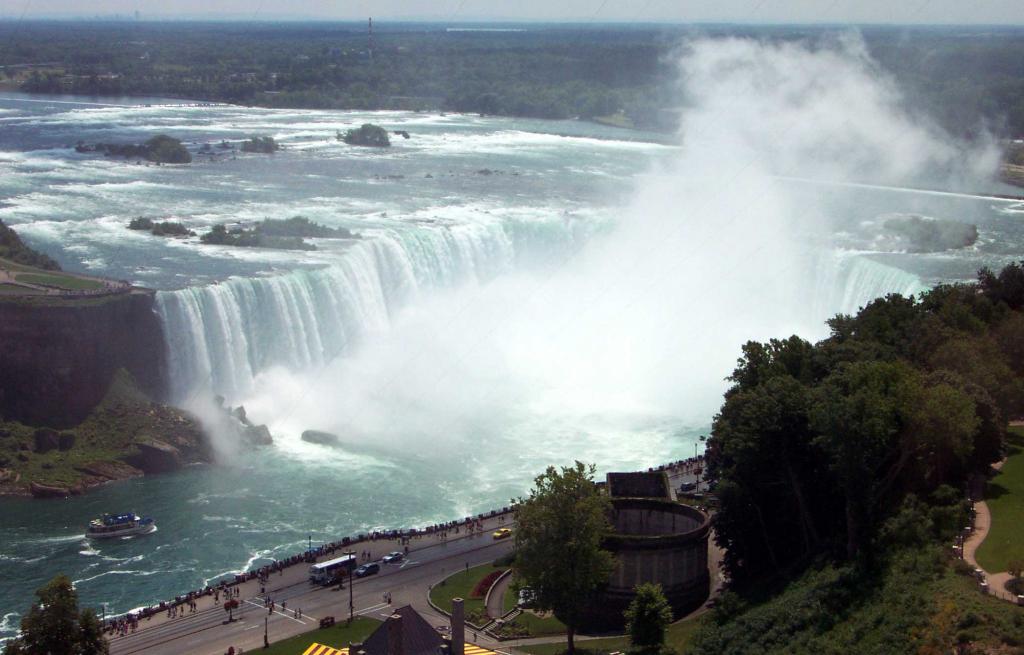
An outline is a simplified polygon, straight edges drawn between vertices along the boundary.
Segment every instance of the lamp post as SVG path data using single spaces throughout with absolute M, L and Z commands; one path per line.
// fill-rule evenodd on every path
M 268 631 L 268 618 L 270 617 L 265 617 L 265 621 L 264 644 L 264 649 L 269 648 Z
M 349 590 L 350 594 L 349 605 L 350 615 L 348 621 L 350 625 L 354 619 L 354 607 L 353 586 L 353 582 L 352 578 L 354 566 L 351 565 L 355 562 L 351 562 L 348 567 L 347 565 L 349 581 Z M 353 550 L 345 551 L 345 554 L 354 557 L 356 552 Z

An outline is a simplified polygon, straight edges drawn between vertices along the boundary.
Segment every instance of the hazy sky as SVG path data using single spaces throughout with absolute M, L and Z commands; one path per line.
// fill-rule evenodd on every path
M 1001 24 L 1024 24 L 1024 0 L 300 0 L 0 0 L 0 17 L 17 18 L 131 15 L 137 10 L 142 18 L 218 18 L 251 19 L 308 18 L 342 20 L 373 17 L 379 20 L 396 19 L 417 19 L 441 21 L 499 20 L 602 21 L 661 21 L 682 22 L 701 21 L 772 22 Z

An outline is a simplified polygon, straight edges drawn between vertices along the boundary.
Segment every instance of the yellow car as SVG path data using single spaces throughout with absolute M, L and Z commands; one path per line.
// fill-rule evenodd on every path
M 496 540 L 504 539 L 510 537 L 512 534 L 512 530 L 509 528 L 500 528 L 493 533 L 493 539 Z

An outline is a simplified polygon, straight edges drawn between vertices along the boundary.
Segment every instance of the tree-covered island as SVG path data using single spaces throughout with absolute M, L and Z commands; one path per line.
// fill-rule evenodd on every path
M 191 163 L 192 157 L 187 148 L 177 139 L 164 135 L 157 135 L 140 144 L 126 144 L 104 143 L 88 144 L 80 142 L 75 146 L 75 150 L 80 153 L 101 153 L 107 156 L 114 156 L 129 159 L 135 158 L 161 164 L 184 164 Z
M 214 225 L 208 232 L 200 237 L 201 243 L 213 245 L 227 245 L 241 247 L 287 249 L 292 250 L 317 250 L 316 245 L 306 242 L 305 238 L 338 239 L 353 239 L 359 237 L 346 228 L 332 228 L 311 221 L 307 218 L 299 216 L 286 219 L 267 219 L 250 226 L 242 224 L 227 225 L 223 224 Z
M 375 147 L 391 147 L 390 139 L 386 130 L 379 126 L 367 123 L 357 128 L 350 129 L 343 133 L 339 131 L 336 135 L 337 140 L 342 141 L 347 144 L 352 145 Z

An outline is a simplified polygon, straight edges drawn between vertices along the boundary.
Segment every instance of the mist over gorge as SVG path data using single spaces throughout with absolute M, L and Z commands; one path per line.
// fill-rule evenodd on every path
M 212 390 L 228 394 L 282 437 L 282 449 L 310 454 L 316 450 L 297 440 L 304 429 L 322 429 L 400 450 L 421 444 L 480 445 L 500 451 L 520 427 L 557 457 L 559 443 L 533 431 L 547 419 L 577 427 L 595 450 L 621 439 L 621 423 L 647 416 L 696 428 L 710 420 L 743 340 L 798 335 L 813 339 L 823 336 L 823 320 L 836 312 L 850 312 L 885 292 L 913 294 L 927 284 L 917 275 L 834 248 L 831 235 L 874 215 L 858 212 L 862 199 L 836 192 L 835 183 L 868 181 L 894 187 L 948 187 L 990 177 L 997 158 L 990 143 L 968 149 L 907 108 L 892 80 L 879 71 L 854 35 L 818 45 L 772 45 L 744 39 L 700 40 L 686 45 L 679 61 L 681 95 L 685 99 L 677 147 L 639 174 L 625 204 L 613 212 L 609 226 L 578 242 L 564 217 L 544 218 L 545 237 L 564 245 L 556 262 L 540 268 L 516 265 L 518 257 L 537 245 L 522 238 L 523 225 L 510 221 L 488 226 L 431 227 L 354 248 L 343 264 L 285 279 L 243 280 L 162 295 L 163 318 L 197 360 L 188 376 L 212 379 Z M 231 326 L 232 337 L 215 335 L 204 321 L 185 326 L 199 314 L 221 317 L 212 325 Z M 794 184 L 784 178 L 812 179 L 822 184 Z M 594 425 L 601 419 L 616 427 L 604 430 Z

